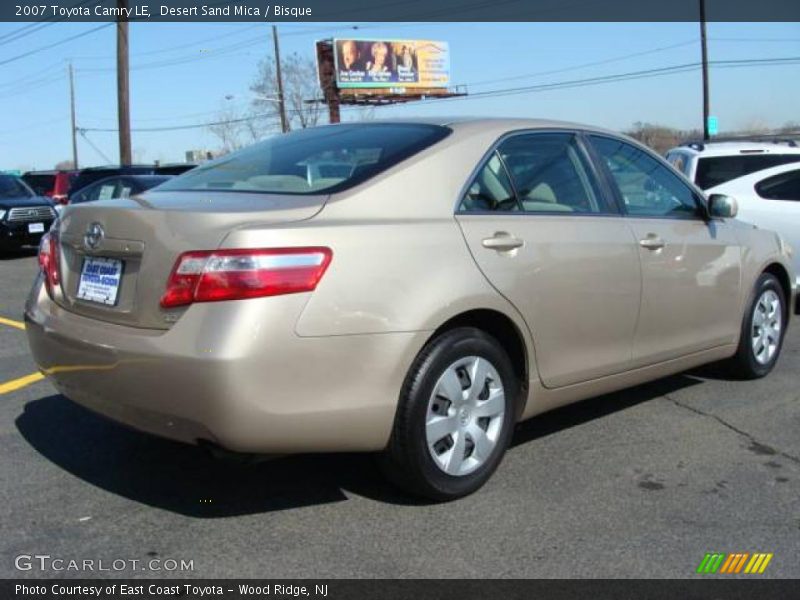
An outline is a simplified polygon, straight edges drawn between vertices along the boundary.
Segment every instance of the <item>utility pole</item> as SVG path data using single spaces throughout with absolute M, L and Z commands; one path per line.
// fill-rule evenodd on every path
M 76 114 L 75 105 L 74 84 L 73 67 L 71 61 L 68 68 L 69 76 L 70 102 L 71 118 L 71 135 L 72 147 L 73 169 L 79 169 L 78 161 L 77 140 Z
M 701 49 L 702 53 L 702 73 L 703 95 L 703 136 L 705 141 L 710 140 L 709 127 L 709 115 L 710 111 L 709 94 L 708 69 L 707 43 L 706 32 L 706 23 L 705 0 L 699 0 L 700 4 Z
M 339 91 L 336 85 L 333 52 L 333 44 L 329 41 L 319 41 L 316 45 L 320 83 L 323 93 L 324 101 L 328 105 L 329 113 L 329 123 L 334 124 L 340 122 L 340 96 Z
M 117 78 L 118 112 L 119 153 L 121 165 L 130 165 L 132 161 L 131 144 L 129 93 L 129 64 L 128 41 L 128 23 L 123 16 L 117 19 Z M 127 8 L 127 0 L 117 0 L 117 8 Z
M 289 125 L 287 120 L 283 87 L 280 56 L 278 36 L 276 26 L 272 24 L 272 29 L 274 45 L 274 49 L 276 64 L 276 73 L 280 115 L 282 132 L 286 134 L 289 130 Z

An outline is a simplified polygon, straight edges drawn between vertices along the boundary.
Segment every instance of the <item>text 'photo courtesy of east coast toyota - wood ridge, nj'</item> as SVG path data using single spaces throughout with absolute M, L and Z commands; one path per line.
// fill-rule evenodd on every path
M 800 4 L 793 0 L 497 0 L 297 0 L 278 4 L 249 0 L 11 0 L 0 4 L 0 564 L 0 599 L 294 598 L 449 599 L 493 598 L 782 599 L 796 597 L 800 566 L 800 215 Z

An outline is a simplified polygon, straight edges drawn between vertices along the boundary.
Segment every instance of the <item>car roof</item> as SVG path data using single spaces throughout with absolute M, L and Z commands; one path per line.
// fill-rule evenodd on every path
M 541 118 L 477 117 L 466 116 L 456 117 L 450 116 L 438 117 L 427 117 L 392 119 L 380 119 L 358 122 L 346 122 L 341 125 L 365 126 L 387 124 L 424 124 L 442 126 L 451 129 L 456 136 L 469 136 L 477 134 L 487 134 L 498 137 L 511 132 L 523 130 L 533 130 L 564 129 L 609 135 L 626 140 L 635 145 L 642 146 L 639 142 L 622 133 L 590 125 L 573 122 Z M 325 125 L 321 127 L 336 127 L 340 125 Z
M 800 147 L 791 146 L 785 143 L 773 142 L 733 141 L 716 142 L 712 141 L 708 142 L 701 142 L 688 144 L 670 149 L 669 152 L 680 151 L 694 156 L 711 157 L 754 154 L 800 154 Z
M 165 174 L 117 173 L 93 181 L 85 186 L 86 187 L 102 184 L 110 180 L 126 179 L 138 181 L 150 181 L 154 180 L 165 181 L 176 176 L 173 175 Z

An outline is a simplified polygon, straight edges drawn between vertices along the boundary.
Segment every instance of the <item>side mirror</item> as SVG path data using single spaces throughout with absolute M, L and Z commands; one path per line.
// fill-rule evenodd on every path
M 738 204 L 735 198 L 722 194 L 711 194 L 708 199 L 708 207 L 709 215 L 713 218 L 735 218 L 738 212 Z

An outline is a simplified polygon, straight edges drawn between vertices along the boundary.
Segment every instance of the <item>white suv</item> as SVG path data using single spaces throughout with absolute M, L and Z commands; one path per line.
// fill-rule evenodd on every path
M 793 142 L 753 142 L 744 140 L 734 141 L 713 141 L 707 142 L 695 142 L 671 149 L 666 155 L 666 159 L 679 171 L 702 189 L 706 190 L 736 178 L 761 170 L 792 162 L 800 162 L 800 147 L 795 146 Z

